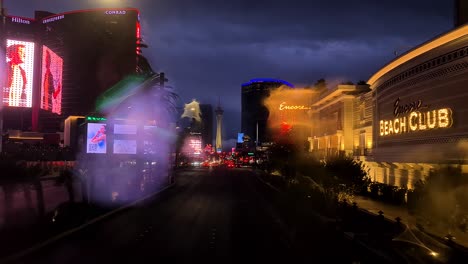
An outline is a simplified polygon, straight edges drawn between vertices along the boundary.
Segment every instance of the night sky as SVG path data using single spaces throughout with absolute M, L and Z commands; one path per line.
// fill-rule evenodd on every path
M 453 0 L 361 0 L 357 1 L 341 0 L 312 1 L 280 0 L 239 0 L 231 1 L 209 0 L 135 0 L 131 1 L 113 0 L 4 0 L 9 15 L 34 17 L 34 10 L 44 10 L 58 13 L 72 10 L 99 7 L 137 7 L 141 12 L 143 38 L 150 48 L 144 50 L 144 55 L 149 58 L 155 70 L 166 72 L 167 77 L 182 99 L 183 104 L 195 99 L 202 103 L 217 104 L 219 95 L 225 111 L 225 138 L 235 138 L 240 129 L 240 85 L 250 79 L 264 77 L 284 79 L 298 86 L 314 84 L 317 79 L 324 78 L 330 83 L 366 80 L 381 67 L 395 57 L 395 51 L 400 53 L 453 28 Z

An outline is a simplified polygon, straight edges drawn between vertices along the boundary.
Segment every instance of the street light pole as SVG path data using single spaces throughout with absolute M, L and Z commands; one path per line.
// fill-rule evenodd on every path
M 1 69 L 4 67 L 0 67 L 0 80 L 0 154 L 2 153 L 3 149 L 2 150 L 3 144 L 3 127 L 4 105 L 3 100 L 4 92 L 4 87 L 6 82 L 5 80 L 6 72 L 5 74 L 5 69 Z M 0 63 L 5 57 L 1 55 L 6 51 L 6 39 L 5 34 L 6 32 L 5 27 L 6 21 L 4 7 L 4 1 L 0 0 L 0 14 L 2 21 L 1 20 L 0 35 Z

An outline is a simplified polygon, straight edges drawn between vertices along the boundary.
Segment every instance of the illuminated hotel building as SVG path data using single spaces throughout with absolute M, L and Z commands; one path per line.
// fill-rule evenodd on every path
M 365 155 L 372 144 L 372 122 L 371 118 L 372 104 L 368 85 L 339 85 L 334 88 L 323 92 L 314 97 L 311 106 L 311 122 L 312 126 L 310 138 L 308 138 L 310 150 L 317 158 L 324 158 L 328 156 L 341 155 Z
M 200 104 L 201 117 L 202 125 L 201 126 L 202 144 L 203 148 L 208 144 L 213 145 L 213 109 L 211 104 Z
M 353 129 L 353 141 L 354 147 L 353 156 L 362 159 L 372 154 L 373 140 L 373 95 L 369 88 L 361 90 L 363 91 L 357 94 L 354 100 L 354 107 L 353 112 L 354 116 Z
M 257 145 L 267 142 L 271 142 L 271 134 L 267 129 L 267 125 L 269 114 L 267 107 L 264 104 L 264 100 L 269 97 L 271 91 L 282 86 L 291 87 L 289 88 L 295 87 L 291 84 L 282 80 L 266 78 L 262 78 L 258 79 L 253 79 L 246 83 L 242 83 L 241 90 L 242 95 L 241 98 L 242 102 L 241 117 L 241 132 L 250 137 L 252 142 L 256 142 Z
M 468 23 L 468 2 L 464 0 L 455 0 L 454 3 L 455 4 L 454 11 L 454 26 L 457 27 L 462 25 L 466 23 Z
M 392 185 L 412 188 L 415 182 L 423 178 L 435 164 L 441 164 L 466 163 L 467 156 L 468 124 L 468 93 L 466 89 L 468 82 L 468 24 L 465 24 L 416 47 L 392 61 L 375 73 L 368 81 L 373 94 L 374 105 L 373 116 L 373 147 L 372 156 L 367 157 L 372 168 L 371 177 L 376 181 Z
M 95 101 L 98 96 L 126 76 L 137 72 L 137 55 L 142 52 L 137 46 L 140 40 L 139 10 L 132 8 L 119 8 L 115 9 L 98 9 L 74 11 L 57 14 L 37 10 L 33 19 L 14 16 L 6 16 L 5 34 L 7 41 L 7 64 L 12 65 L 14 60 L 11 55 L 19 46 L 25 55 L 24 61 L 6 72 L 5 84 L 3 85 L 4 129 L 35 130 L 54 132 L 60 130 L 64 119 L 70 115 L 86 115 L 95 111 Z
M 126 76 L 136 72 L 137 54 L 137 42 L 140 35 L 139 10 L 131 8 L 122 9 L 99 9 L 72 11 L 58 14 L 52 14 L 38 11 L 36 15 L 41 17 L 41 39 L 44 45 L 48 46 L 63 58 L 63 94 L 62 113 L 65 117 L 71 115 L 86 115 L 94 111 L 96 98 L 105 91 Z

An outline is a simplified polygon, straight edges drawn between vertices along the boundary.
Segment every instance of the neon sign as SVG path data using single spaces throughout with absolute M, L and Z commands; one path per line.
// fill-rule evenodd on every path
M 441 128 L 448 128 L 452 126 L 453 122 L 452 116 L 453 116 L 452 110 L 448 108 L 439 109 L 425 112 L 421 112 L 417 111 L 410 112 L 408 116 L 398 117 L 392 120 L 380 120 L 379 124 L 380 126 L 380 136 L 385 136 L 395 134 L 401 134 L 405 133 L 429 130 Z
M 11 21 L 15 23 L 28 24 L 32 23 L 31 22 L 31 21 L 24 19 L 23 19 L 19 17 L 11 17 Z
M 428 108 L 428 106 L 426 105 L 422 105 L 422 100 L 415 101 L 405 105 L 401 105 L 400 102 L 400 98 L 397 98 L 397 99 L 394 104 L 394 112 L 395 117 L 397 117 L 401 114 L 404 114 L 419 110 Z
M 57 16 L 56 16 L 49 18 L 43 20 L 43 24 L 51 22 L 60 20 L 64 18 L 64 15 L 59 15 Z
M 308 110 L 312 108 L 302 105 L 287 105 L 286 102 L 282 102 L 279 106 L 279 110 L 281 111 L 286 110 Z
M 125 15 L 126 13 L 126 11 L 124 10 L 109 10 L 104 12 L 106 13 L 104 14 L 109 15 Z

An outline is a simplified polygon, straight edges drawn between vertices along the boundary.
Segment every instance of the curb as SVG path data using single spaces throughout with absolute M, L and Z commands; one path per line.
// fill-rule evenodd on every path
M 437 240 L 441 243 L 447 245 L 445 246 L 449 246 L 445 238 L 430 231 L 425 229 L 415 228 L 419 231 Z M 468 247 L 464 246 L 463 244 L 459 243 L 456 241 L 451 241 L 452 245 L 451 246 L 454 246 L 461 250 L 465 252 L 468 252 Z M 378 214 L 367 209 L 362 207 L 359 207 L 359 203 L 357 203 L 358 209 L 359 210 L 371 215 L 376 216 L 378 216 Z M 393 223 L 397 223 L 397 221 L 383 214 L 384 219 L 388 221 L 389 221 Z M 408 223 L 403 219 L 403 221 L 399 222 L 402 224 L 407 228 L 411 230 L 412 229 Z
M 279 193 L 281 193 L 281 191 L 269 183 L 265 181 L 259 176 L 254 172 L 257 179 L 261 181 L 263 183 L 268 186 L 275 191 Z
M 97 217 L 77 227 L 73 228 L 55 236 L 44 241 L 36 244 L 24 250 L 1 259 L 0 258 L 0 263 L 9 263 L 17 260 L 43 248 L 56 242 L 66 237 L 86 228 L 91 225 L 103 220 L 108 217 L 113 215 L 117 213 L 128 209 L 154 196 L 174 186 L 175 182 L 160 190 L 137 200 L 127 205 L 120 207 L 100 216 Z

